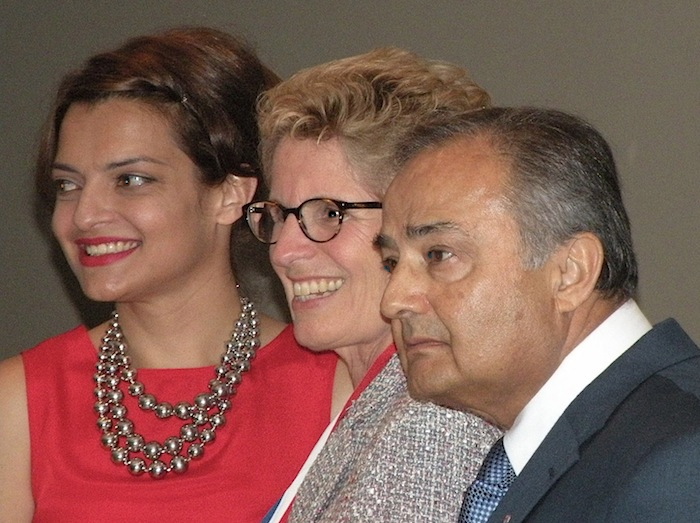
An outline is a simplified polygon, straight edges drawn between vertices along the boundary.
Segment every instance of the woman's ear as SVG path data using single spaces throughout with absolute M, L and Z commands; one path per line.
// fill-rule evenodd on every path
M 583 232 L 575 235 L 558 249 L 554 256 L 556 263 L 555 299 L 560 312 L 570 312 L 574 310 L 590 297 L 595 290 L 602 268 L 604 260 L 604 251 L 600 239 L 591 232 Z
M 231 224 L 238 220 L 242 215 L 242 206 L 251 201 L 256 191 L 258 180 L 254 177 L 245 177 L 229 174 L 221 185 L 221 202 L 219 212 L 219 222 L 223 224 Z

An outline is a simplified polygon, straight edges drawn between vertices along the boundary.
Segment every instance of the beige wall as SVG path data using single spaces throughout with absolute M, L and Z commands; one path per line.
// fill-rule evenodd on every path
M 32 217 L 30 173 L 36 138 L 59 77 L 94 52 L 117 44 L 127 37 L 173 25 L 206 24 L 242 34 L 254 43 L 263 58 L 284 77 L 299 68 L 388 44 L 406 47 L 429 57 L 447 59 L 466 65 L 500 104 L 534 104 L 552 106 L 580 114 L 596 124 L 612 144 L 618 159 L 641 267 L 641 304 L 654 322 L 675 315 L 696 339 L 700 339 L 700 310 L 694 303 L 700 292 L 700 245 L 695 235 L 700 228 L 698 169 L 700 156 L 700 9 L 696 0 L 666 2 L 577 0 L 544 1 L 466 0 L 238 0 L 178 1 L 150 0 L 114 2 L 85 0 L 56 2 L 5 0 L 0 6 L 0 225 L 0 355 L 8 355 L 77 324 L 81 319 L 58 273 L 47 242 L 40 234 Z

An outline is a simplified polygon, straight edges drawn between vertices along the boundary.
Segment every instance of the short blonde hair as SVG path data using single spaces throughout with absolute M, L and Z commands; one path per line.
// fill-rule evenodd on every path
M 376 49 L 368 53 L 338 60 L 302 70 L 263 94 L 258 102 L 258 120 L 261 137 L 261 160 L 265 178 L 268 182 L 274 152 L 283 138 L 327 140 L 335 137 L 340 140 L 351 164 L 362 179 L 358 181 L 382 197 L 396 171 L 393 160 L 395 151 L 402 141 L 418 126 L 428 123 L 433 116 L 457 113 L 490 106 L 490 95 L 473 81 L 465 69 L 447 62 L 424 59 L 404 49 L 389 47 Z

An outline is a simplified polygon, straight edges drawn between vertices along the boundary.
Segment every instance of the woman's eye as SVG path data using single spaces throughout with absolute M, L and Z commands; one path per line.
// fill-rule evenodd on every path
M 426 257 L 431 262 L 442 262 L 452 257 L 454 255 L 450 251 L 439 249 L 433 249 L 428 251 Z
M 141 186 L 150 183 L 151 179 L 142 175 L 134 174 L 123 174 L 118 177 L 118 185 L 124 187 L 137 186 Z
M 74 182 L 64 179 L 58 179 L 53 181 L 55 186 L 57 194 L 62 194 L 70 192 L 78 189 L 78 185 Z

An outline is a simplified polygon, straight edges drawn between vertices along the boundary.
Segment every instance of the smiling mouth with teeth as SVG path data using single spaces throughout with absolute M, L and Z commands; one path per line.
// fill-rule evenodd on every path
M 303 301 L 309 299 L 320 297 L 325 294 L 337 291 L 343 284 L 345 280 L 339 279 L 329 280 L 323 279 L 325 280 L 315 280 L 293 283 L 293 289 L 294 297 Z
M 112 242 L 93 245 L 85 245 L 84 247 L 85 253 L 89 256 L 98 256 L 123 252 L 136 248 L 138 246 L 138 242 L 134 241 L 118 241 L 116 242 Z

